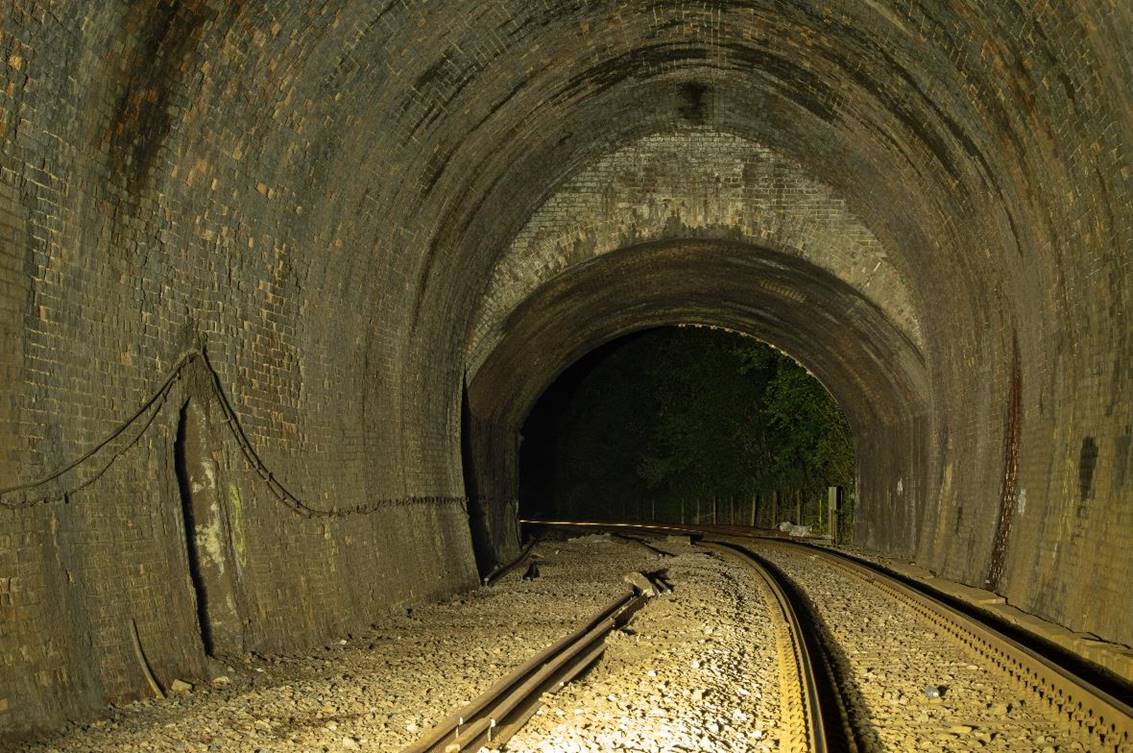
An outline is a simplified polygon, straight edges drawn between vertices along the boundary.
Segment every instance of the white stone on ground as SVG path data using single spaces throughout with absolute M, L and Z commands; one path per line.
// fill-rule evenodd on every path
M 772 626 L 751 570 L 688 546 L 669 542 L 662 545 L 679 556 L 659 561 L 667 570 L 675 591 L 654 600 L 634 618 L 627 633 L 614 633 L 608 640 L 604 660 L 578 681 L 549 698 L 533 719 L 503 749 L 539 753 L 595 753 L 621 750 L 671 753 L 690 751 L 778 751 L 778 674 Z
M 661 544 L 678 556 L 662 560 L 638 545 L 598 536 L 581 540 L 539 544 L 541 578 L 525 583 L 518 569 L 495 586 L 395 616 L 379 616 L 369 631 L 297 656 L 229 660 L 212 683 L 195 683 L 191 691 L 115 709 L 112 719 L 83 724 L 18 749 L 23 753 L 217 753 L 336 753 L 359 750 L 394 753 L 532 655 L 574 629 L 625 587 L 621 577 L 629 571 L 665 569 L 674 591 L 651 600 L 626 629 L 611 634 L 603 661 L 547 701 L 504 750 L 542 753 L 762 751 L 778 750 L 778 678 L 772 627 L 751 571 L 678 541 Z M 756 545 L 804 588 L 838 643 L 846 666 L 855 674 L 855 703 L 868 751 L 1037 751 L 1069 753 L 1089 750 L 1043 711 L 1030 705 L 1003 679 L 906 609 L 862 581 L 812 558 Z M 929 699 L 923 689 L 943 685 L 943 698 Z
M 22 753 L 336 753 L 347 750 L 395 752 L 488 687 L 506 672 L 579 626 L 626 587 L 621 576 L 630 571 L 669 568 L 676 592 L 654 600 L 636 616 L 627 633 L 613 635 L 605 664 L 591 672 L 584 682 L 551 702 L 579 728 L 585 724 L 574 712 L 595 702 L 595 719 L 610 719 L 617 709 L 642 725 L 639 738 L 669 734 L 696 742 L 683 750 L 722 750 L 738 739 L 752 740 L 758 724 L 773 730 L 774 693 L 769 702 L 757 682 L 773 665 L 761 645 L 763 608 L 742 573 L 686 546 L 670 545 L 681 556 L 663 560 L 636 544 L 596 537 L 574 542 L 546 542 L 538 545 L 540 579 L 524 583 L 521 568 L 498 583 L 440 604 L 423 605 L 397 616 L 377 615 L 371 630 L 299 655 L 228 660 L 215 683 L 195 683 L 193 690 L 161 700 L 147 700 L 115 709 L 111 719 L 82 724 L 19 748 Z M 609 750 L 596 741 L 606 722 L 597 722 L 588 750 Z M 668 750 L 665 746 L 643 744 L 642 750 Z M 536 723 L 558 717 L 554 710 Z M 735 750 L 759 750 L 753 745 Z

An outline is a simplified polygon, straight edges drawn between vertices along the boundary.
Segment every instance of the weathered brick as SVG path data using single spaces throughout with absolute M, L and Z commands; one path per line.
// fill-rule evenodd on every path
M 1133 604 L 1123 582 L 1133 566 L 1130 274 L 1131 23 L 1123 3 L 874 3 L 742 2 L 633 4 L 433 3 L 96 3 L 32 1 L 5 5 L 0 73 L 0 485 L 37 480 L 82 455 L 152 395 L 182 353 L 202 342 L 247 436 L 274 475 L 314 507 L 347 507 L 383 499 L 417 501 L 345 520 L 307 521 L 282 506 L 244 459 L 198 372 L 178 380 L 149 427 L 102 472 L 107 452 L 46 487 L 51 503 L 0 514 L 0 578 L 20 578 L 19 600 L 0 604 L 0 731 L 54 723 L 145 692 L 131 649 L 133 623 L 160 678 L 190 677 L 204 666 L 174 457 L 184 400 L 208 409 L 206 455 L 215 464 L 243 648 L 290 649 L 364 623 L 371 612 L 473 582 L 467 518 L 460 506 L 423 500 L 462 497 L 462 383 L 489 354 L 495 323 L 590 256 L 610 257 L 640 241 L 729 240 L 781 248 L 792 262 L 808 261 L 876 305 L 893 331 L 905 333 L 926 375 L 915 420 L 858 427 L 859 451 L 871 466 L 859 539 L 980 587 L 999 565 L 997 589 L 1014 603 L 1079 630 L 1133 643 Z M 767 337 L 835 370 L 836 354 L 868 357 L 876 342 L 861 328 L 858 340 L 835 352 L 768 329 Z M 872 364 L 843 363 L 847 378 L 874 369 L 851 409 L 864 416 L 897 402 Z M 813 281 L 779 288 L 779 301 L 829 283 Z M 729 313 L 704 297 L 701 314 L 722 321 Z

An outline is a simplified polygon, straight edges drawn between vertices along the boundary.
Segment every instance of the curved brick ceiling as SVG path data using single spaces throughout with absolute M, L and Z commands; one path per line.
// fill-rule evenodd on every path
M 888 546 L 967 583 L 990 586 L 1024 607 L 1077 628 L 1131 643 L 1133 604 L 1119 574 L 1133 570 L 1128 499 L 1133 483 L 1131 276 L 1132 10 L 1120 0 L 1079 3 L 738 2 L 629 4 L 614 2 L 323 2 L 48 3 L 32 0 L 4 10 L 0 98 L 0 395 L 0 477 L 30 483 L 81 456 L 148 397 L 183 353 L 201 344 L 267 468 L 313 506 L 347 508 L 389 500 L 383 513 L 320 521 L 280 517 L 277 502 L 226 443 L 214 449 L 229 504 L 240 510 L 241 640 L 266 650 L 347 627 L 376 606 L 446 592 L 472 579 L 460 432 L 467 350 L 500 288 L 492 278 L 539 209 L 604 160 L 664 134 L 724 133 L 792 170 L 794 185 L 822 187 L 892 281 L 869 287 L 871 302 L 919 345 L 924 364 L 923 417 L 892 440 L 915 447 L 892 456 L 929 458 L 921 469 L 893 467 L 877 487 L 892 499 L 898 480 L 914 477 L 916 526 L 889 533 L 884 505 L 867 525 Z M 0 552 L 0 568 L 35 570 L 42 590 L 84 571 L 90 581 L 28 613 L 15 636 L 67 625 L 53 645 L 17 641 L 0 676 L 52 677 L 60 701 L 18 711 L 32 722 L 130 693 L 128 641 L 117 632 L 92 642 L 82 625 L 121 624 L 139 596 L 184 581 L 165 547 L 179 504 L 168 464 L 178 413 L 167 409 L 97 484 L 61 486 L 75 505 L 43 505 L 0 520 L 0 533 L 21 543 Z M 178 637 L 195 618 L 187 595 L 140 627 Z M 182 669 L 200 661 L 191 641 L 169 641 L 153 661 Z M 324 563 L 316 574 L 277 561 L 283 550 Z M 833 242 L 808 246 L 806 259 L 836 252 Z M 816 344 L 795 354 L 817 363 Z M 342 574 L 373 573 L 365 584 Z
M 469 347 L 468 370 L 471 376 L 499 339 L 502 320 L 537 287 L 574 264 L 628 245 L 671 238 L 704 238 L 737 239 L 799 255 L 854 286 L 919 345 L 920 332 L 907 285 L 875 237 L 847 209 L 843 200 L 767 149 L 733 135 L 704 127 L 687 127 L 673 132 L 649 135 L 600 158 L 566 180 L 532 215 L 497 263 L 479 309 Z
M 565 367 L 592 348 L 633 331 L 657 325 L 678 324 L 723 327 L 777 344 L 812 370 L 844 408 L 855 436 L 861 497 L 857 517 L 860 544 L 899 550 L 916 538 L 924 508 L 914 503 L 934 461 L 913 435 L 924 431 L 931 398 L 924 360 L 915 343 L 857 289 L 804 259 L 737 241 L 700 239 L 660 241 L 634 245 L 576 264 L 537 288 L 501 322 L 499 340 L 468 385 L 469 434 L 465 460 L 478 498 L 490 501 L 478 511 L 487 522 L 478 532 L 478 551 L 515 547 L 505 508 L 490 502 L 511 497 L 517 481 L 519 433 L 536 398 Z M 886 491 L 896 471 L 901 488 Z

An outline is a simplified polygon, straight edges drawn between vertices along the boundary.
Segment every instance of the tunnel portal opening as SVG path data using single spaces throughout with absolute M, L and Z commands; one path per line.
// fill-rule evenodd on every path
M 703 239 L 636 244 L 582 263 L 539 287 L 503 318 L 497 331 L 487 333 L 481 353 L 467 373 L 464 462 L 466 484 L 477 499 L 468 508 L 481 535 L 476 551 L 487 552 L 480 569 L 517 557 L 520 547 L 515 523 L 520 491 L 520 439 L 524 424 L 540 396 L 569 366 L 602 346 L 632 334 L 667 327 L 713 328 L 754 338 L 795 357 L 833 395 L 852 429 L 854 446 L 854 511 L 851 532 L 846 525 L 845 539 L 869 547 L 889 546 L 892 551 L 915 551 L 926 514 L 922 505 L 925 481 L 932 476 L 931 429 L 924 414 L 931 391 L 923 358 L 910 338 L 860 292 L 798 256 L 749 244 Z M 787 519 L 793 499 L 772 496 L 763 506 L 772 510 L 765 524 Z M 715 518 L 740 517 L 717 498 Z M 686 498 L 685 519 L 697 516 L 695 496 Z M 743 489 L 750 521 L 750 492 Z
M 852 528 L 852 494 L 833 495 L 839 523 L 830 520 L 831 487 L 852 489 L 855 465 L 852 435 L 846 416 L 825 387 L 795 360 L 759 340 L 720 328 L 669 326 L 641 330 L 602 345 L 576 360 L 543 392 L 522 425 L 519 453 L 519 509 L 526 518 L 615 520 L 669 523 L 698 523 L 773 527 L 784 521 L 809 527 L 815 533 L 830 534 L 835 527 L 844 539 Z

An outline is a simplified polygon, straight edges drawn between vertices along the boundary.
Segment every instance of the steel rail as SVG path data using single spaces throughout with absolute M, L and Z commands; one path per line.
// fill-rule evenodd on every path
M 658 558 L 669 558 L 674 555 L 653 545 L 645 539 L 619 533 L 614 535 L 621 540 L 637 545 L 645 549 Z
M 556 691 L 595 661 L 604 649 L 603 640 L 608 633 L 625 622 L 647 600 L 645 595 L 627 587 L 594 617 L 511 672 L 465 706 L 445 718 L 414 743 L 404 748 L 401 753 L 457 753 L 461 751 L 476 750 L 485 745 L 499 746 L 512 736 L 536 711 L 544 693 Z
M 529 542 L 526 546 L 522 548 L 520 554 L 513 560 L 507 563 L 503 563 L 482 578 L 481 583 L 486 586 L 493 585 L 506 575 L 514 570 L 529 559 L 532 554 L 534 548 L 539 542 L 537 538 Z
M 872 585 L 907 607 L 955 641 L 993 666 L 1055 715 L 1074 732 L 1091 740 L 1090 750 L 1099 753 L 1133 753 L 1133 706 L 1074 674 L 1028 647 L 967 614 L 896 579 L 840 553 L 781 540 L 766 540 L 766 545 L 780 548 L 803 549 L 822 558 L 844 571 Z
M 604 527 L 614 530 L 637 530 L 698 536 L 722 537 L 757 542 L 768 546 L 801 550 L 820 557 L 869 583 L 912 610 L 954 640 L 1001 672 L 1006 678 L 1049 710 L 1075 732 L 1089 741 L 1093 753 L 1133 753 L 1133 705 L 1099 687 L 1030 647 L 999 631 L 994 626 L 960 610 L 926 592 L 915 588 L 877 568 L 848 554 L 783 538 L 733 529 L 724 530 L 711 526 L 639 524 L 524 520 L 526 524 L 592 528 Z
M 829 751 L 823 703 L 819 689 L 820 681 L 805 638 L 803 622 L 780 579 L 759 560 L 748 552 L 722 543 L 705 542 L 704 547 L 750 567 L 758 576 L 764 599 L 773 622 L 776 637 L 781 705 L 780 710 L 784 749 L 788 753 L 825 753 Z

